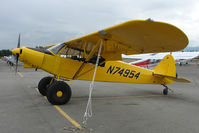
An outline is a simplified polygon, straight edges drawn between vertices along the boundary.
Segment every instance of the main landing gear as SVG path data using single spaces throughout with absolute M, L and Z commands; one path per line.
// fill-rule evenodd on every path
M 70 100 L 72 92 L 71 93 L 71 89 L 69 85 L 63 81 L 58 81 L 56 80 L 52 77 L 45 77 L 41 79 L 38 85 L 38 89 L 41 94 L 41 95 L 46 96 L 49 102 L 54 105 L 61 105 L 66 104 Z
M 51 84 L 53 84 L 50 82 L 54 82 L 51 80 L 54 80 L 53 77 L 47 76 L 49 77 L 45 77 L 41 79 L 38 85 L 38 89 L 41 95 L 46 96 L 47 94 L 47 90 L 50 85 Z

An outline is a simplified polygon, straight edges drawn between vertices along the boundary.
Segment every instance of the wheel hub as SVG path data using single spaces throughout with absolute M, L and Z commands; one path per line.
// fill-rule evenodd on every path
M 56 92 L 57 97 L 62 97 L 63 93 L 62 91 L 57 91 L 57 94 Z

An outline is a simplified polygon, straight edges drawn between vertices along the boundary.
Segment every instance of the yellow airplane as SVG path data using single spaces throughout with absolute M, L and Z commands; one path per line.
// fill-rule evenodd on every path
M 136 20 L 128 21 L 124 23 L 92 33 L 82 37 L 67 41 L 61 44 L 53 45 L 46 50 L 26 47 L 20 47 L 20 43 L 17 48 L 11 51 L 20 59 L 20 61 L 24 62 L 24 68 L 32 68 L 41 69 L 53 75 L 52 77 L 45 77 L 41 79 L 38 85 L 39 92 L 46 97 L 50 103 L 59 105 L 67 103 L 71 97 L 71 87 L 61 79 L 74 80 L 92 80 L 94 71 L 97 70 L 95 80 L 96 81 L 130 83 L 149 84 L 159 84 L 164 86 L 163 94 L 168 95 L 168 89 L 167 84 L 171 84 L 175 81 L 184 82 L 190 82 L 183 78 L 177 78 L 175 62 L 171 54 L 166 55 L 159 64 L 152 70 L 145 69 L 137 66 L 131 65 L 121 61 L 122 59 L 121 55 L 123 54 L 127 55 L 147 53 L 168 52 L 176 51 L 184 49 L 188 44 L 188 38 L 181 30 L 174 26 L 166 23 L 153 21 L 149 19 L 147 20 Z M 94 68 L 97 63 L 97 69 Z

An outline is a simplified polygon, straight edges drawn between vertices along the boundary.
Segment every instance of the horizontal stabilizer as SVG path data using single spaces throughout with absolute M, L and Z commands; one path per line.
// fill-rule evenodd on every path
M 184 78 L 181 78 L 169 76 L 165 75 L 157 74 L 152 74 L 155 76 L 168 78 L 169 79 L 177 82 L 190 83 L 190 81 Z

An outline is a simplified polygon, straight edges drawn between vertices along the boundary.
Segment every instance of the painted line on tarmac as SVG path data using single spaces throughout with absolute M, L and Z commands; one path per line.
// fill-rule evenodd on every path
M 65 112 L 58 106 L 57 105 L 53 105 L 54 108 L 63 116 L 72 124 L 76 127 L 81 130 L 82 129 L 84 128 L 79 124 L 79 123 L 74 120 Z M 35 88 L 37 92 L 39 92 L 38 88 Z M 47 101 L 47 97 L 45 96 L 44 97 Z
M 17 73 L 22 79 L 24 76 L 22 73 L 18 72 Z M 11 69 L 14 70 L 14 67 L 12 66 L 11 65 Z
M 166 95 L 146 95 L 144 96 L 114 96 L 100 97 L 92 97 L 93 100 L 100 100 L 115 99 L 120 99 L 135 98 L 142 98 L 157 97 L 163 97 Z M 84 97 L 78 97 L 80 98 L 76 97 L 78 98 L 71 98 L 71 100 L 77 101 L 84 100 L 88 100 L 88 98 Z
M 13 66 L 12 65 L 11 69 L 14 70 Z
M 24 76 L 22 73 L 18 72 L 17 73 L 22 79 Z
M 83 129 L 81 125 L 74 120 L 59 107 L 60 106 L 54 105 L 54 109 L 55 107 L 60 113 L 61 114 L 67 119 L 76 127 L 79 129 Z

